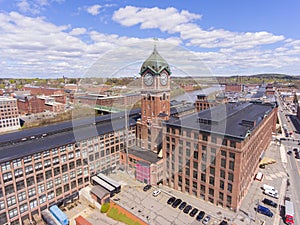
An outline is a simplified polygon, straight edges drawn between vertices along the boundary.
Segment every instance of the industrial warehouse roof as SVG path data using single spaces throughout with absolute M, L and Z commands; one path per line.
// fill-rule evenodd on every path
M 244 139 L 263 119 L 266 116 L 272 111 L 274 104 L 269 104 L 253 103 L 248 102 L 244 103 L 231 103 L 217 106 L 203 111 L 198 113 L 195 113 L 178 118 L 171 117 L 170 120 L 165 123 L 168 126 L 173 126 L 182 128 L 186 128 L 210 133 L 214 133 L 239 139 Z
M 51 128 L 47 127 L 43 127 L 32 129 L 24 130 L 27 132 L 16 132 L 4 135 L 2 135 L 7 137 L 0 136 L 2 141 L 6 141 L 0 148 L 0 163 L 6 161 L 22 157 L 56 147 L 72 143 L 107 133 L 125 128 L 124 111 L 123 114 L 119 113 L 103 116 L 106 118 L 96 118 L 97 123 L 95 124 L 88 120 L 77 120 L 78 124 L 72 124 L 72 122 L 67 122 L 59 124 L 54 125 L 53 124 Z M 136 119 L 130 118 L 128 122 L 128 126 L 136 126 Z M 30 138 L 24 141 L 18 141 L 23 137 L 27 136 Z M 7 142 L 10 135 L 16 141 Z M 131 116 L 135 115 L 132 112 Z M 46 136 L 42 134 L 47 134 Z
M 27 140 L 38 138 L 41 138 L 49 135 L 63 132 L 73 130 L 74 127 L 88 126 L 92 124 L 99 124 L 119 118 L 124 118 L 124 112 L 118 112 L 120 113 L 115 113 L 102 116 L 92 117 L 80 119 L 58 123 L 46 126 L 33 128 L 20 131 L 12 132 L 0 135 L 0 149 L 5 145 L 15 144 L 19 142 L 24 142 L 25 138 Z M 140 109 L 136 109 L 128 112 L 129 117 L 139 116 L 140 112 Z

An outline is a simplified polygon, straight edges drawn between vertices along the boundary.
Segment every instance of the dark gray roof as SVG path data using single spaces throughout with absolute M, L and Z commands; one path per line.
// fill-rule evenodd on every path
M 252 103 L 247 102 L 245 103 L 231 103 L 217 106 L 203 111 L 178 118 L 171 117 L 169 121 L 165 122 L 166 126 L 172 126 L 186 128 L 201 131 L 218 134 L 233 138 L 242 140 L 261 122 L 263 118 L 271 112 L 274 105 L 270 104 L 266 104 Z
M 92 187 L 91 192 L 101 199 L 107 195 L 108 195 L 111 193 L 99 185 L 96 185 Z
M 108 121 L 114 120 L 118 118 L 123 117 L 124 119 L 124 112 L 118 112 L 120 113 L 115 113 L 102 116 L 92 117 L 80 119 L 75 119 L 71 121 L 67 121 L 46 126 L 27 129 L 20 131 L 12 132 L 0 135 L 0 146 L 9 145 L 14 143 L 21 142 L 23 138 L 29 139 L 32 137 L 39 138 L 45 136 L 44 134 L 49 135 L 63 132 L 73 130 L 74 127 L 88 126 L 95 123 L 99 124 Z M 134 110 L 128 111 L 128 115 L 133 118 L 134 117 L 138 117 L 141 111 L 139 108 Z
M 154 164 L 155 163 L 162 159 L 160 158 L 159 158 L 157 154 L 151 151 L 143 149 L 137 146 L 132 146 L 128 148 L 128 154 L 130 154 L 142 159 L 146 161 Z
M 30 134 L 38 134 L 33 139 L 29 139 L 23 142 L 22 141 L 8 142 L 0 147 L 0 163 L 9 160 L 22 157 L 56 147 L 83 140 L 89 138 L 104 134 L 125 128 L 125 120 L 120 113 L 116 113 L 119 117 L 105 120 L 95 124 L 91 123 L 87 123 L 83 126 L 76 126 L 72 127 L 72 122 L 68 122 L 56 125 L 51 129 L 52 133 L 51 133 L 46 136 L 42 136 L 48 127 L 39 128 Z M 136 126 L 136 118 L 131 117 L 128 122 L 128 126 Z M 15 132 L 15 137 L 23 137 L 19 135 Z M 28 132 L 26 133 L 30 133 L 31 128 Z M 81 123 L 84 121 L 78 121 Z M 7 134 L 9 138 L 10 134 Z
M 172 107 L 171 106 L 170 113 L 172 115 L 179 113 L 178 114 L 188 111 L 190 111 L 196 108 L 195 107 L 193 104 L 186 104 L 184 105 L 179 105 Z

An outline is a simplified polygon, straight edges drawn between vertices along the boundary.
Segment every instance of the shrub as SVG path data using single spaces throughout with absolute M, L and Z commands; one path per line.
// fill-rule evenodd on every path
M 101 211 L 100 209 L 101 213 L 105 213 L 109 210 L 110 206 L 110 203 L 104 203 L 101 207 Z

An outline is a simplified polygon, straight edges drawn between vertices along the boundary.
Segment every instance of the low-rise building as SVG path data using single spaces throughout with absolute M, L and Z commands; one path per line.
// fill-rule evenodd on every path
M 0 100 L 0 133 L 3 132 L 15 130 L 20 128 L 20 122 L 18 108 L 17 104 L 17 100 L 13 98 L 7 97 L 2 97 L 1 95 Z

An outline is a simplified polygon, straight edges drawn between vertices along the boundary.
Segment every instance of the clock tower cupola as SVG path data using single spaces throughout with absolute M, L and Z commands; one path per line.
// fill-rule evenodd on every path
M 155 46 L 152 54 L 146 59 L 142 65 L 140 70 L 140 74 L 142 78 L 142 92 L 141 90 L 142 98 L 142 121 L 147 122 L 151 120 L 159 117 L 164 119 L 168 119 L 170 114 L 170 77 L 171 73 L 169 65 L 163 57 L 162 59 Z
M 170 77 L 171 73 L 169 65 L 166 60 L 162 58 L 155 46 L 152 54 L 145 60 L 141 67 L 140 72 L 141 77 L 142 81 L 141 100 L 141 119 L 137 125 L 137 136 L 139 145 L 143 148 L 146 148 L 153 151 L 158 153 L 161 149 L 162 125 L 162 121 L 169 119 L 170 113 Z

